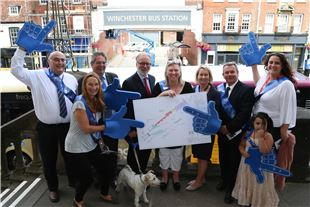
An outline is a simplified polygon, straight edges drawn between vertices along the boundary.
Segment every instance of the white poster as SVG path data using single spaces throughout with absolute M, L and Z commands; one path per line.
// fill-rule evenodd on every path
M 183 106 L 189 106 L 198 109 L 207 113 L 207 97 L 205 92 L 197 93 L 184 94 L 174 97 L 160 97 L 137 100 L 133 101 L 136 121 L 137 120 L 144 122 L 145 126 L 137 129 L 140 149 L 150 149 L 167 147 L 188 145 L 204 143 L 210 143 L 212 138 L 208 135 L 203 135 L 193 131 L 193 116 L 183 111 Z

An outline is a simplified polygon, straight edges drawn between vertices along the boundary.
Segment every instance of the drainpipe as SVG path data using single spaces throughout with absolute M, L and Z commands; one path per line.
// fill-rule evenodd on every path
M 259 0 L 258 3 L 258 8 L 257 17 L 256 32 L 257 38 L 256 36 L 258 42 L 258 38 L 259 26 L 260 22 L 261 8 L 261 0 Z

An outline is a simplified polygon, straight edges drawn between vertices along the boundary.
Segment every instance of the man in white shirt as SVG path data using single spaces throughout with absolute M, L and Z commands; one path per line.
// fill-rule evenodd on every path
M 35 113 L 38 119 L 37 130 L 38 133 L 39 147 L 43 165 L 44 173 L 48 186 L 49 192 L 49 198 L 51 202 L 59 202 L 58 179 L 56 166 L 58 150 L 58 145 L 60 146 L 61 152 L 64 158 L 67 175 L 68 175 L 69 185 L 73 185 L 74 180 L 70 174 L 70 169 L 66 157 L 66 153 L 64 150 L 64 141 L 69 128 L 70 116 L 71 107 L 72 107 L 77 87 L 77 81 L 75 77 L 65 72 L 66 62 L 66 58 L 64 54 L 58 51 L 52 52 L 48 58 L 49 68 L 37 70 L 28 70 L 24 67 L 26 51 L 21 46 L 15 53 L 12 59 L 11 68 L 11 73 L 18 79 L 25 84 L 30 87 L 34 106 Z M 60 97 L 62 93 L 62 102 Z

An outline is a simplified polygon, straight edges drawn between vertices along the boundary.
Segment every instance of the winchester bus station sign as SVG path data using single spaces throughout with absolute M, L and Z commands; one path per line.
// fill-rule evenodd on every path
M 125 25 L 187 25 L 187 26 L 191 25 L 191 10 L 175 10 L 171 11 L 171 10 L 160 11 L 156 10 L 152 11 L 144 11 L 138 10 L 136 11 L 104 11 L 103 15 L 104 19 L 104 26 L 120 25 L 118 26 Z

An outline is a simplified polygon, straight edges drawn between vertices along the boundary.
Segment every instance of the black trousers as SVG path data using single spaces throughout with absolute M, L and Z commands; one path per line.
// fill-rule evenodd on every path
M 74 179 L 73 175 L 68 158 L 67 153 L 64 149 L 64 144 L 67 133 L 69 129 L 70 123 L 60 124 L 46 124 L 39 121 L 37 124 L 38 140 L 39 148 L 42 161 L 45 178 L 47 182 L 48 188 L 51 191 L 58 191 L 58 179 L 56 165 L 57 164 L 58 146 L 60 146 L 61 153 L 64 159 L 65 168 L 68 178 L 69 184 L 74 183 Z
M 219 156 L 221 172 L 221 177 L 223 181 L 227 186 L 227 192 L 231 193 L 234 187 L 240 162 L 241 156 L 240 152 L 239 151 L 239 146 L 241 139 L 241 134 L 235 137 L 231 140 L 230 140 L 224 135 L 220 133 L 218 133 L 219 139 L 218 138 L 219 150 Z
M 140 174 L 139 168 L 134 154 L 134 149 L 132 145 L 132 142 L 129 137 L 126 137 L 127 143 L 128 141 L 129 147 L 127 157 L 127 163 L 136 174 Z M 139 162 L 141 170 L 144 174 L 146 171 L 146 170 L 150 154 L 151 154 L 151 149 L 141 150 L 140 151 L 139 147 L 138 145 L 135 149 L 137 153 L 137 155 Z
M 109 188 L 111 184 L 115 179 L 116 178 L 117 160 L 117 154 L 111 154 L 104 154 L 102 155 L 103 165 L 104 171 L 103 169 L 103 174 L 101 175 L 98 175 L 98 179 L 101 176 L 102 178 L 101 187 L 101 191 L 102 195 L 108 195 L 109 193 Z M 118 140 L 105 136 L 103 138 L 104 143 L 108 146 L 110 150 L 117 152 L 118 152 Z
M 78 202 L 82 201 L 84 196 L 88 189 L 91 185 L 93 181 L 93 176 L 92 167 L 94 167 L 98 176 L 101 185 L 101 189 L 100 190 L 102 195 L 106 195 L 105 191 L 104 193 L 106 187 L 103 184 L 103 179 L 106 175 L 105 169 L 109 166 L 105 166 L 105 162 L 104 159 L 105 155 L 102 155 L 99 147 L 98 145 L 95 149 L 89 152 L 85 153 L 68 153 L 68 157 L 72 167 L 76 181 L 75 184 L 75 200 Z

